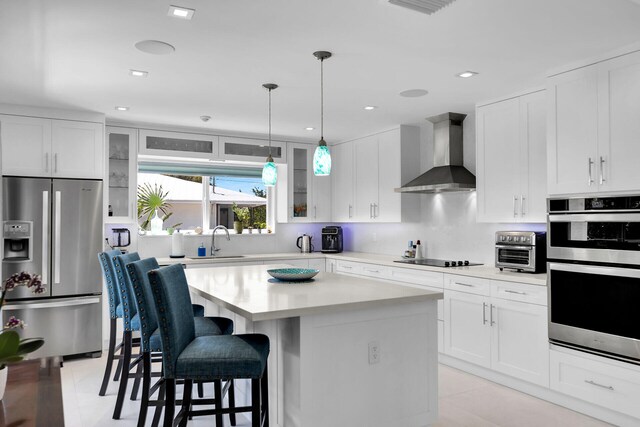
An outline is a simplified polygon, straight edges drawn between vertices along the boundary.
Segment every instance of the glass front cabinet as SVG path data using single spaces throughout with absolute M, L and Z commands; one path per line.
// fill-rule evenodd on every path
M 137 150 L 137 129 L 115 127 L 106 127 L 107 143 L 107 175 L 106 180 L 107 192 L 108 216 L 106 222 L 128 222 L 135 221 L 136 215 Z

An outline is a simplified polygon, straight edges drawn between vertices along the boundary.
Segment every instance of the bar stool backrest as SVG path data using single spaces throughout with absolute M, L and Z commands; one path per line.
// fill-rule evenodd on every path
M 112 250 L 110 251 L 102 252 L 98 253 L 98 257 L 107 289 L 109 306 L 109 312 L 110 318 L 115 319 L 119 317 L 116 312 L 117 307 L 121 302 L 115 276 L 115 268 L 113 262 L 113 258 L 121 254 L 121 250 Z
M 114 257 L 114 261 L 116 280 L 120 293 L 120 297 L 122 302 L 123 312 L 123 326 L 126 331 L 137 330 L 132 324 L 132 320 L 137 313 L 137 309 L 133 292 L 129 276 L 126 272 L 125 266 L 129 263 L 140 260 L 140 258 L 137 252 L 132 252 L 134 253 L 122 254 Z
M 141 343 L 142 351 L 146 352 L 153 351 L 161 351 L 161 349 L 154 349 L 150 348 L 150 340 L 151 336 L 158 327 L 154 298 L 148 276 L 149 271 L 159 268 L 159 264 L 155 258 L 144 259 L 126 264 L 127 271 L 132 285 L 140 321 Z

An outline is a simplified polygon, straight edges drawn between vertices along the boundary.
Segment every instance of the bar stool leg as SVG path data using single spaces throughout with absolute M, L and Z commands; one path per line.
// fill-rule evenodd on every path
M 143 361 L 137 358 L 136 356 L 137 362 L 137 367 L 133 385 L 130 400 L 136 400 L 140 384 L 140 381 L 142 377 L 143 369 Z
M 262 398 L 261 403 L 261 413 L 262 411 L 261 418 L 264 413 L 264 420 L 262 424 L 263 427 L 269 427 L 269 414 L 268 391 L 268 369 L 265 365 L 265 369 L 262 377 L 260 381 L 261 387 L 261 394 Z
M 114 359 L 115 352 L 116 328 L 117 330 L 116 319 L 112 318 L 110 320 L 110 327 L 109 340 L 107 360 L 104 374 L 103 379 L 99 393 L 100 396 L 105 396 L 111 372 Z
M 222 395 L 221 380 L 214 380 L 214 398 L 216 403 L 215 408 L 219 411 L 215 415 L 215 423 L 216 427 L 223 427 L 223 415 L 221 411 L 223 407 L 222 403 Z
M 151 384 L 151 352 L 144 352 L 143 355 L 142 365 L 143 367 L 143 375 L 142 392 L 140 409 L 137 426 L 140 427 L 144 427 L 146 420 L 148 410 L 149 400 L 149 396 Z
M 191 400 L 193 385 L 193 380 L 185 380 L 184 384 L 183 399 L 181 410 L 178 416 L 180 417 L 179 423 L 179 427 L 186 427 L 188 418 L 188 414 L 191 408 Z
M 231 379 L 228 391 L 228 393 L 229 399 L 228 397 L 229 408 L 234 409 L 235 407 L 235 395 L 234 380 Z M 236 426 L 236 415 L 235 413 L 231 413 L 229 414 L 230 422 L 231 426 Z
M 152 422 L 152 427 L 158 427 L 159 425 L 163 407 L 165 403 L 164 398 L 165 400 L 165 383 L 163 379 L 158 392 L 158 404 L 155 409 L 154 416 Z
M 173 427 L 174 416 L 175 412 L 175 402 L 176 388 L 175 379 L 165 379 L 165 391 L 166 395 L 165 400 L 165 412 L 163 424 L 164 427 Z
M 121 376 L 116 404 L 112 419 L 119 419 L 120 417 L 124 399 L 126 394 L 127 385 L 129 376 L 129 368 L 131 357 L 131 331 L 124 331 L 123 338 L 123 354 L 122 359 L 123 367 Z
M 260 379 L 251 379 L 251 407 L 252 427 L 260 427 L 260 419 L 261 415 L 260 410 Z

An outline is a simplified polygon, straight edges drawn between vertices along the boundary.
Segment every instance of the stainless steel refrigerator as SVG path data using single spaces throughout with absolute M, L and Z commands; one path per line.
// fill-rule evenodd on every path
M 12 314 L 27 324 L 21 335 L 28 337 L 43 337 L 46 343 L 38 352 L 32 353 L 30 357 L 59 356 L 101 352 L 102 280 L 97 254 L 102 248 L 102 214 L 103 210 L 102 181 L 88 180 L 9 177 L 2 177 L 2 279 L 21 271 L 40 274 L 46 289 L 45 293 L 36 295 L 25 287 L 19 287 L 7 293 L 6 302 L 2 309 L 3 325 Z

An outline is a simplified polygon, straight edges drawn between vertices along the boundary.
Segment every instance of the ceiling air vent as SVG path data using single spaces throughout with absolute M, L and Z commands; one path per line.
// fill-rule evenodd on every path
M 411 9 L 420 12 L 428 14 L 432 14 L 436 12 L 442 8 L 450 4 L 456 0 L 389 0 L 389 2 L 393 4 Z

